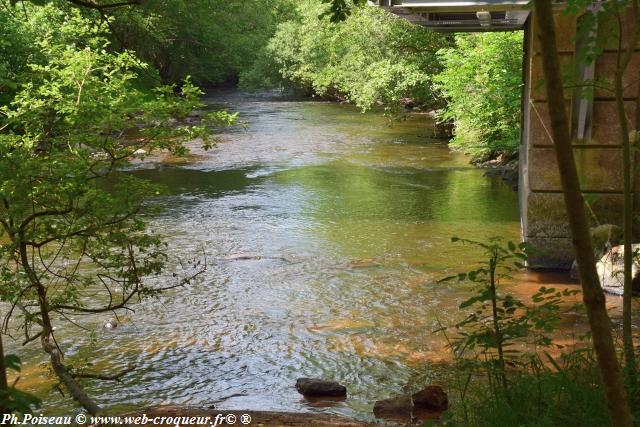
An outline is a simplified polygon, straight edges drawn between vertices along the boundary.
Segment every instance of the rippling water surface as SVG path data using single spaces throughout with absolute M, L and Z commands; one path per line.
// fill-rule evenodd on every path
M 184 258 L 206 256 L 208 269 L 198 282 L 135 306 L 136 312 L 122 315 L 120 327 L 105 331 L 101 326 L 108 315 L 82 320 L 96 329 L 93 341 L 65 325 L 58 337 L 70 360 L 94 359 L 98 368 L 115 369 L 133 364 L 138 367 L 120 383 L 90 383 L 87 388 L 103 406 L 119 409 L 168 403 L 253 409 L 327 411 L 368 419 L 373 401 L 393 394 L 418 378 L 430 378 L 432 363 L 448 358 L 442 338 L 431 333 L 439 323 L 458 319 L 458 305 L 468 290 L 436 283 L 437 278 L 463 270 L 478 258 L 477 250 L 449 243 L 452 236 L 480 239 L 496 235 L 519 240 L 519 218 L 516 193 L 498 180 L 489 179 L 432 135 L 431 122 L 423 115 L 392 124 L 380 114 L 361 114 L 353 107 L 320 102 L 290 101 L 228 93 L 207 99 L 211 104 L 224 104 L 248 123 L 247 129 L 232 129 L 221 134 L 222 144 L 205 154 L 194 146 L 195 160 L 181 164 L 147 164 L 131 173 L 166 186 L 169 194 L 149 202 L 161 208 L 150 219 L 152 229 L 168 237 L 171 252 Z M 46 377 L 45 359 L 37 343 L 20 351 L 28 362 L 20 384 L 46 396 L 44 413 L 67 413 L 76 405 L 56 393 L 46 393 L 54 382 Z M 349 386 L 350 399 L 328 407 L 318 407 L 301 399 L 292 386 L 300 375 L 333 378 Z

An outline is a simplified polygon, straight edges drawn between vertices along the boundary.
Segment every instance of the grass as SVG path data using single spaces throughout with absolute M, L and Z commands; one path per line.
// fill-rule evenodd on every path
M 536 356 L 532 357 L 527 365 L 508 372 L 508 387 L 506 391 L 499 386 L 498 372 L 490 362 L 474 363 L 468 360 L 459 362 L 451 385 L 450 394 L 452 402 L 451 409 L 440 424 L 451 426 L 496 427 L 543 427 L 560 426 L 603 427 L 611 425 L 608 416 L 597 363 L 590 348 L 573 351 L 557 361 L 544 361 Z

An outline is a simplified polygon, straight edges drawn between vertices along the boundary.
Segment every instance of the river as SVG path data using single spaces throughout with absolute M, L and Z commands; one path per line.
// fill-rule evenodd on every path
M 115 411 L 158 404 L 178 404 L 271 410 L 331 412 L 369 420 L 372 403 L 418 383 L 438 381 L 438 364 L 449 357 L 442 337 L 432 332 L 441 322 L 450 323 L 459 318 L 458 304 L 468 296 L 468 287 L 437 283 L 438 279 L 473 265 L 480 255 L 477 249 L 449 242 L 453 236 L 479 240 L 498 235 L 518 242 L 520 233 L 517 194 L 500 180 L 483 176 L 462 154 L 450 151 L 444 141 L 432 139 L 432 124 L 424 114 L 393 123 L 378 113 L 362 114 L 352 106 L 310 101 L 293 101 L 228 92 L 206 98 L 207 103 L 238 111 L 247 125 L 220 132 L 221 144 L 207 153 L 193 145 L 193 156 L 187 161 L 158 164 L 151 162 L 136 166 L 132 174 L 167 186 L 167 194 L 148 202 L 160 209 L 149 218 L 152 229 L 168 237 L 170 252 L 176 256 L 206 258 L 208 269 L 196 282 L 135 305 L 135 313 L 124 313 L 116 329 L 101 328 L 108 315 L 83 318 L 84 324 L 95 328 L 92 338 L 65 325 L 57 334 L 69 361 L 95 360 L 95 367 L 114 371 L 134 363 L 137 368 L 120 383 L 90 382 L 87 390 L 103 405 Z M 69 413 L 76 404 L 50 389 L 54 382 L 41 362 L 47 361 L 36 342 L 19 351 L 26 362 L 20 385 L 45 397 L 43 413 Z M 350 399 L 327 406 L 305 401 L 292 387 L 299 376 L 334 378 L 348 386 Z

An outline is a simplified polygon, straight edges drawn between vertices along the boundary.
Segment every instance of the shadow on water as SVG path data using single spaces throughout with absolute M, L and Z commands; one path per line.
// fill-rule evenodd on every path
M 151 169 L 143 169 L 130 172 L 133 176 L 161 185 L 169 196 L 188 195 L 209 198 L 220 197 L 229 193 L 245 191 L 252 186 L 260 184 L 261 178 L 251 176 L 260 168 L 256 167 L 215 171 L 205 171 L 166 166 L 161 168 Z

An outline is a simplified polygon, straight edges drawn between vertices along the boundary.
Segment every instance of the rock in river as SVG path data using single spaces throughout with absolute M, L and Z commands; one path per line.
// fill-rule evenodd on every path
M 404 419 L 410 419 L 412 416 L 413 405 L 411 396 L 406 396 L 402 395 L 394 397 L 377 401 L 376 401 L 373 408 L 374 415 L 379 418 Z
M 296 383 L 296 389 L 302 394 L 306 396 L 337 396 L 339 397 L 346 396 L 347 392 L 346 387 L 334 381 L 312 378 L 299 378 Z
M 103 327 L 106 329 L 113 329 L 117 328 L 118 324 L 118 323 L 117 319 L 113 318 L 112 318 L 104 322 Z
M 413 405 L 418 408 L 422 408 L 437 411 L 444 411 L 448 409 L 448 397 L 443 388 L 437 385 L 430 385 L 412 395 Z

